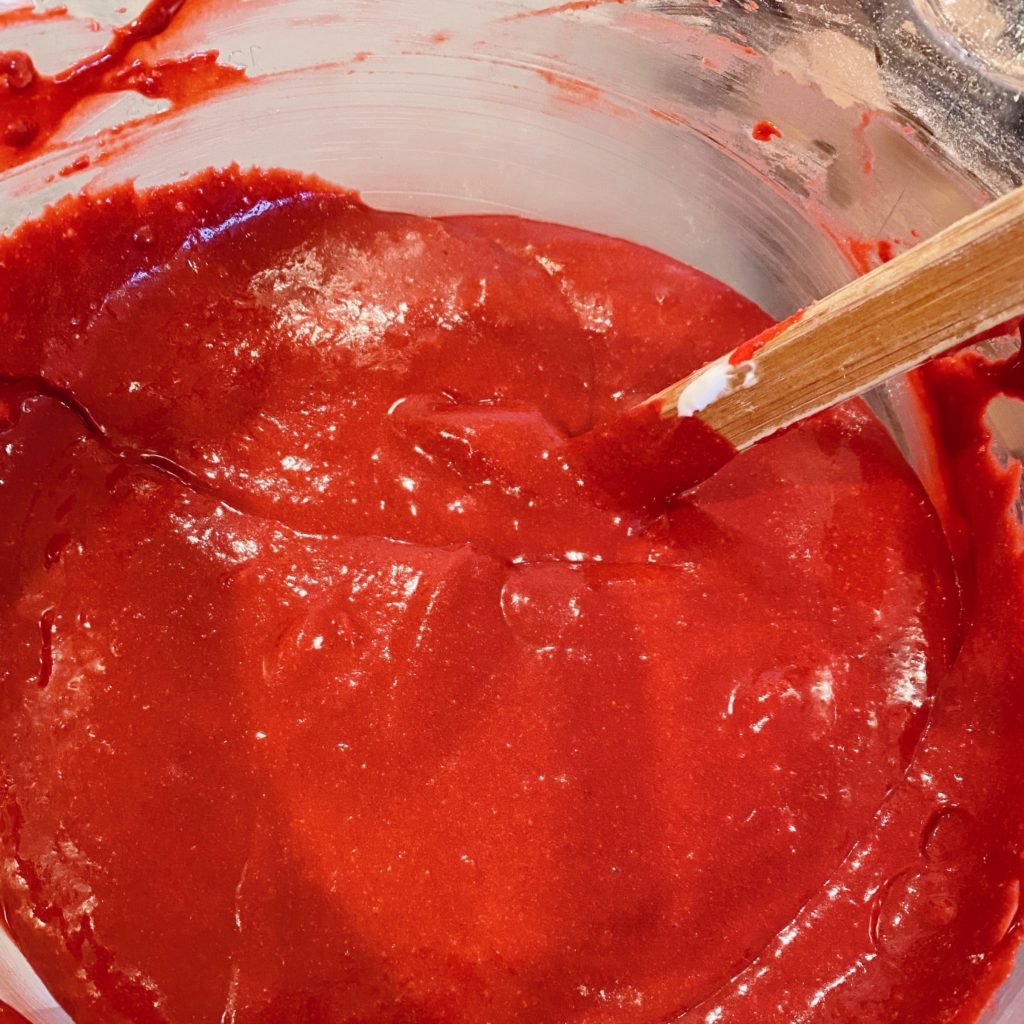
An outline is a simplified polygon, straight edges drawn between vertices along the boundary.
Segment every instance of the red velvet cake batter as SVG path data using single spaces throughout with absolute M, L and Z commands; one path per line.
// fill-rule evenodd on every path
M 1022 812 L 1019 537 L 1009 513 L 1017 482 L 986 454 L 982 413 L 993 392 L 1017 390 L 1013 370 L 965 358 L 930 370 L 922 400 L 933 403 L 944 467 L 970 504 L 942 507 L 946 527 L 882 427 L 856 403 L 742 455 L 694 492 L 632 506 L 590 485 L 576 465 L 577 437 L 768 326 L 765 314 L 718 282 L 646 249 L 573 230 L 507 218 L 428 219 L 373 211 L 345 192 L 282 173 L 227 171 L 139 195 L 128 189 L 65 201 L 0 244 L 0 744 L 4 907 L 13 936 L 77 1024 L 622 1024 L 972 1021 L 1008 969 L 1016 946 Z

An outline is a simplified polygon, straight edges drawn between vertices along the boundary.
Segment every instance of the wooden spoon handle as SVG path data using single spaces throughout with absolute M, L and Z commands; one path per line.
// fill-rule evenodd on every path
M 783 324 L 655 396 L 663 417 L 696 416 L 741 450 L 808 416 L 844 401 L 1008 321 L 1024 314 L 1024 188 L 1020 188 L 961 220 L 929 240 L 848 285 Z

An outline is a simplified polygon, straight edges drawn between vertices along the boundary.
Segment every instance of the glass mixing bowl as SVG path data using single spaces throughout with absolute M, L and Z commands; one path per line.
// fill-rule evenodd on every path
M 669 253 L 726 281 L 781 319 L 919 237 L 926 237 L 1017 180 L 1020 169 L 1021 16 L 1007 0 L 835 0 L 827 5 L 809 0 L 580 0 L 551 9 L 534 0 L 252 0 L 192 15 L 160 44 L 167 55 L 212 48 L 248 73 L 250 82 L 179 113 L 129 92 L 77 111 L 66 127 L 62 147 L 0 177 L 0 229 L 8 229 L 66 191 L 129 179 L 148 186 L 209 166 L 235 162 L 297 168 L 359 190 L 374 206 L 434 214 L 484 211 L 521 214 L 621 236 Z M 81 23 L 16 28 L 43 70 L 57 69 L 96 45 Z M 872 405 L 927 480 L 927 451 L 904 386 L 898 381 L 872 396 Z M 65 1021 L 12 948 L 5 948 L 7 998 L 41 1024 Z M 1024 1023 L 1024 960 L 987 1016 L 989 1024 Z M 1007 400 L 991 413 L 1005 456 L 1024 451 L 1024 411 Z M 112 24 L 126 16 L 95 0 L 78 12 Z M 752 129 L 768 119 L 781 134 L 759 142 Z M 84 153 L 93 164 L 78 174 L 59 174 Z

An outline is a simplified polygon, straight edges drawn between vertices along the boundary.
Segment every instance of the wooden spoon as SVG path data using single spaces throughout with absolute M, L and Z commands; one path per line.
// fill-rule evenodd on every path
M 736 454 L 802 420 L 845 401 L 1024 315 L 1024 188 L 1020 188 L 960 220 L 936 236 L 851 283 L 797 315 L 669 387 L 610 424 L 579 439 L 584 462 L 606 489 L 627 504 L 643 505 L 693 487 L 718 470 Z

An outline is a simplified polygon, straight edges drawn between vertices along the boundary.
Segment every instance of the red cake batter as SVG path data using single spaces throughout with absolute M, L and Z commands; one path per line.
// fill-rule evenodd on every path
M 1023 794 L 1019 534 L 1009 514 L 1017 482 L 987 455 L 981 413 L 993 392 L 1017 390 L 1014 370 L 963 359 L 932 369 L 922 395 L 934 408 L 944 468 L 970 504 L 943 506 L 947 530 L 880 424 L 854 403 L 739 457 L 698 490 L 631 511 L 579 477 L 572 440 L 768 326 L 765 315 L 720 283 L 649 250 L 574 230 L 504 218 L 427 219 L 370 210 L 348 193 L 284 174 L 230 171 L 138 195 L 129 189 L 66 201 L 0 244 L 0 742 L 4 909 L 15 939 L 77 1024 L 565 1024 L 972 1021 L 1008 969 L 1016 946 Z

